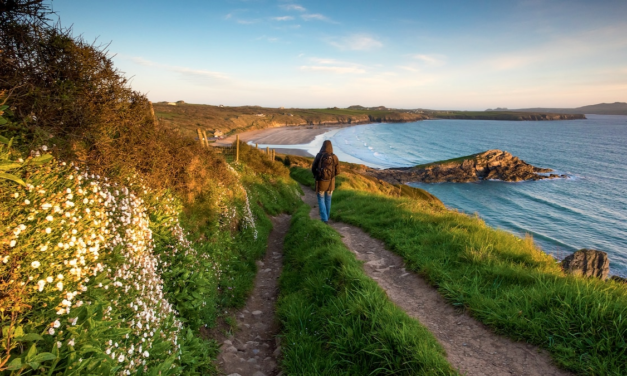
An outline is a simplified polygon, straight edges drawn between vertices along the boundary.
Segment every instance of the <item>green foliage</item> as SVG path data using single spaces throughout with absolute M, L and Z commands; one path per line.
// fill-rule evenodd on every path
M 285 240 L 284 267 L 280 282 L 281 294 L 278 304 L 278 315 L 283 327 L 282 351 L 283 355 L 282 368 L 287 374 L 330 375 L 446 375 L 456 374 L 447 362 L 440 346 L 430 332 L 390 302 L 378 285 L 364 274 L 361 264 L 343 244 L 338 234 L 328 226 L 309 218 L 309 207 L 303 204 L 293 216 L 291 228 Z
M 243 306 L 253 286 L 254 279 L 257 271 L 255 261 L 265 254 L 269 234 L 272 229 L 272 225 L 266 214 L 277 215 L 283 212 L 292 212 L 300 202 L 300 188 L 290 179 L 259 172 L 251 168 L 246 164 L 235 165 L 236 171 L 240 174 L 242 183 L 247 192 L 248 204 L 242 202 L 243 206 L 250 205 L 250 216 L 254 219 L 255 229 L 243 227 L 229 239 L 225 237 L 215 243 L 222 247 L 222 266 L 223 277 L 220 283 L 220 289 L 219 306 L 224 307 L 239 307 Z M 263 166 L 260 171 L 266 171 L 267 166 Z M 285 168 L 277 163 L 276 167 Z

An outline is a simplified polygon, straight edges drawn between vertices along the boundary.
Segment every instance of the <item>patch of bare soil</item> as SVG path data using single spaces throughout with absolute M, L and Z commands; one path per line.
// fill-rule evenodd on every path
M 509 375 L 540 376 L 551 375 L 560 376 L 572 375 L 553 364 L 548 353 L 532 345 L 514 341 L 496 334 L 466 313 L 449 305 L 438 292 L 416 273 L 406 270 L 402 258 L 391 251 L 386 250 L 382 242 L 373 238 L 357 227 L 338 222 L 329 222 L 334 229 L 341 234 L 344 243 L 364 264 L 365 272 L 385 290 L 390 300 L 428 328 L 446 350 L 448 360 L 461 374 L 494 376 Z M 309 187 L 302 186 L 305 193 L 304 201 L 312 207 L 310 214 L 312 219 L 319 219 L 316 195 Z
M 223 344 L 218 359 L 220 369 L 224 374 L 232 376 L 270 376 L 279 374 L 277 359 L 280 355 L 280 347 L 276 336 L 279 331 L 278 323 L 275 318 L 275 305 L 278 294 L 278 280 L 282 268 L 283 240 L 290 226 L 290 215 L 280 215 L 271 219 L 274 227 L 269 237 L 267 251 L 263 260 L 257 261 L 258 271 L 255 281 L 253 290 L 244 308 L 235 313 L 237 324 L 237 329 L 233 335 L 223 340 Z

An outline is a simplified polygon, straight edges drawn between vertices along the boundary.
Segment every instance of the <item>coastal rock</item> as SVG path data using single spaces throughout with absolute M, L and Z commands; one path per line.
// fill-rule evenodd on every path
M 611 279 L 610 280 L 620 283 L 626 284 L 627 286 L 627 278 L 625 278 L 617 276 L 613 276 L 609 278 Z
M 508 152 L 495 149 L 465 157 L 408 168 L 394 168 L 383 170 L 368 169 L 366 173 L 379 179 L 395 184 L 411 182 L 437 183 L 444 182 L 474 182 L 482 180 L 498 180 L 512 182 L 558 178 L 558 174 L 548 174 L 554 170 L 535 167 L 514 156 Z
M 566 257 L 561 264 L 563 269 L 570 274 L 587 277 L 596 277 L 603 280 L 607 279 L 609 272 L 609 259 L 606 252 L 589 249 L 582 249 Z

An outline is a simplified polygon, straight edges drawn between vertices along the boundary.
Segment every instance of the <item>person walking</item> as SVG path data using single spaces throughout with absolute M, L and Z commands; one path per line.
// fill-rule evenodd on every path
M 331 141 L 325 140 L 319 152 L 316 156 L 312 165 L 312 170 L 315 180 L 315 189 L 318 200 L 319 211 L 321 219 L 324 223 L 328 223 L 330 215 L 332 194 L 335 187 L 335 178 L 340 172 L 338 157 L 333 153 L 333 149 Z

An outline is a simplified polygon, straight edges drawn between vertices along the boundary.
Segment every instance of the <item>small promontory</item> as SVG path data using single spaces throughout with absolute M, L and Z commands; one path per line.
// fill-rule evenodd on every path
M 496 180 L 512 182 L 547 179 L 566 177 L 565 175 L 552 174 L 553 170 L 533 166 L 505 151 L 495 149 L 463 157 L 406 168 L 393 168 L 380 170 L 368 169 L 365 173 L 393 184 L 413 182 L 433 183 L 448 182 L 455 182 L 459 183 L 472 182 L 483 180 Z

